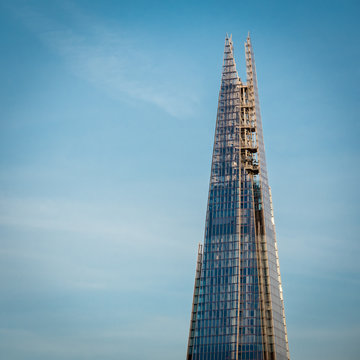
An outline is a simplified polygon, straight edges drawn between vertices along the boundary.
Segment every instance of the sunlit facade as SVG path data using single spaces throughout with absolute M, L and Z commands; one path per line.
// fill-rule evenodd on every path
M 238 75 L 234 58 L 232 39 L 226 36 L 224 58 L 216 125 L 206 219 L 204 244 L 199 245 L 187 354 L 187 360 L 238 360 L 242 359 L 261 360 L 289 360 L 289 354 L 281 283 L 270 187 L 268 181 L 254 58 L 250 37 L 245 41 L 246 68 L 247 76 L 246 83 L 242 82 Z

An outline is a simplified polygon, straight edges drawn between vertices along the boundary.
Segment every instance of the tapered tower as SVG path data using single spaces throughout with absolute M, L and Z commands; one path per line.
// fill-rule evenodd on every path
M 268 181 L 254 58 L 250 37 L 245 41 L 246 70 L 247 76 L 246 83 L 242 83 L 237 73 L 231 36 L 226 36 L 223 67 L 216 124 L 206 218 L 204 245 L 199 245 L 187 354 L 187 360 L 289 360 L 289 354 L 276 239 L 270 187 Z

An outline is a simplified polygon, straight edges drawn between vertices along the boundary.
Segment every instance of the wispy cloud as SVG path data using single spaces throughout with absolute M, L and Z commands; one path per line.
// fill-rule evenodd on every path
M 141 49 L 144 42 L 116 26 L 102 25 L 100 20 L 92 18 L 77 11 L 75 7 L 71 5 L 71 17 L 75 18 L 75 25 L 70 22 L 60 22 L 28 6 L 14 9 L 19 18 L 47 47 L 60 56 L 73 72 L 77 76 L 89 82 L 113 98 L 123 100 L 127 98 L 155 105 L 174 117 L 179 118 L 190 116 L 194 113 L 198 102 L 196 93 L 191 90 L 191 85 L 185 85 L 181 76 L 179 76 L 176 64 L 164 66 L 161 60 L 162 56 L 161 52 L 168 51 L 163 48 L 147 46 L 147 50 Z M 65 11 L 70 12 L 70 8 Z
M 153 248 L 154 244 L 163 247 L 178 247 L 178 251 L 184 250 L 180 237 L 173 237 L 170 245 L 167 232 L 171 227 L 176 218 L 160 210 L 149 212 L 150 205 L 138 206 L 127 202 L 118 204 L 106 203 L 78 202 L 73 199 L 45 198 L 20 198 L 0 196 L 0 225 L 31 230 L 66 232 L 81 236 L 101 236 L 103 240 L 116 242 L 130 247 L 134 250 L 146 247 Z M 162 221 L 169 225 L 161 230 L 156 225 Z M 142 219 L 142 227 L 137 226 L 139 217 Z
M 133 317 L 129 324 L 118 321 L 115 314 L 102 314 L 102 319 L 95 315 L 91 322 L 96 322 L 96 327 L 78 329 L 77 324 L 78 318 L 68 318 L 65 312 L 65 321 L 60 322 L 50 313 L 51 318 L 61 329 L 57 332 L 51 332 L 41 329 L 14 329 L 5 327 L 0 328 L 1 339 L 0 344 L 3 349 L 13 349 L 15 346 L 24 357 L 33 356 L 42 359 L 49 358 L 53 359 L 76 358 L 99 359 L 104 357 L 108 359 L 131 359 L 135 360 L 147 357 L 146 351 L 150 350 L 156 354 L 157 359 L 177 359 L 176 353 L 181 353 L 184 347 L 185 336 L 183 335 L 187 330 L 187 322 L 181 317 L 165 317 L 157 314 L 140 319 L 136 318 L 136 324 Z M 155 335 L 163 340 L 164 344 L 160 350 L 153 340 Z M 141 355 L 134 352 L 134 346 L 138 346 L 140 340 L 144 348 L 140 351 Z M 66 330 L 64 332 L 64 322 L 68 322 Z

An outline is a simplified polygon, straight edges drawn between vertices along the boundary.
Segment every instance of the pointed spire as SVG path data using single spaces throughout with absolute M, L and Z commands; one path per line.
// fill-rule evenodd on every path
M 247 39 L 245 43 L 245 51 L 246 63 L 247 79 L 247 83 L 249 84 L 253 84 L 254 79 L 255 81 L 254 75 L 257 76 L 253 73 L 255 73 L 255 66 L 253 53 L 250 35 L 250 30 L 248 33 Z
M 238 74 L 236 69 L 236 65 L 234 56 L 233 52 L 232 33 L 230 36 L 226 33 L 225 41 L 224 54 L 223 67 L 222 76 L 222 80 L 227 82 L 230 83 L 237 83 L 239 79 Z

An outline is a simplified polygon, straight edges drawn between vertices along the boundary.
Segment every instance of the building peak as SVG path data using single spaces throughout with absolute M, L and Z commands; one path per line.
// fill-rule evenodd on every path
M 232 40 L 232 34 L 230 34 L 230 37 L 228 33 L 226 33 L 225 41 L 226 40 Z
M 222 77 L 222 81 L 224 81 L 230 83 L 238 83 L 239 79 L 239 77 L 236 68 L 236 64 L 234 56 L 233 49 L 232 35 L 229 36 L 227 33 L 225 39 L 224 53 L 223 66 Z

